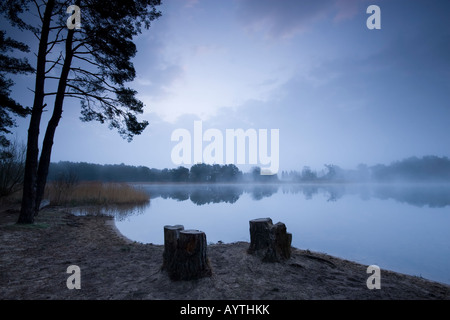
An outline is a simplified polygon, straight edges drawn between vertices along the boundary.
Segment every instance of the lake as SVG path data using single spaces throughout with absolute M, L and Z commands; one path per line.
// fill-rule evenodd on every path
M 206 232 L 207 243 L 249 241 L 249 219 L 270 217 L 274 223 L 281 221 L 286 224 L 287 231 L 292 233 L 292 247 L 320 252 L 369 265 L 374 264 L 381 268 L 423 277 L 428 279 L 450 284 L 450 185 L 367 185 L 345 184 L 323 185 L 286 184 L 272 185 L 143 185 L 135 185 L 149 192 L 151 196 L 150 205 L 115 214 L 116 226 L 122 234 L 132 240 L 144 243 L 163 244 L 163 225 L 181 224 L 187 229 L 196 229 Z

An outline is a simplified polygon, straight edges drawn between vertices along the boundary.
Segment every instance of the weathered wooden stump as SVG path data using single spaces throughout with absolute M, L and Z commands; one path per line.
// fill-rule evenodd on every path
M 200 278 L 211 275 L 211 269 L 207 255 L 207 247 L 206 236 L 204 232 L 197 230 L 184 230 L 183 226 L 178 225 L 176 226 L 164 226 L 165 238 L 165 249 L 163 255 L 163 265 L 162 269 L 167 271 L 171 280 L 191 280 Z
M 250 220 L 250 236 L 251 242 L 248 251 L 248 253 L 257 255 L 261 257 L 264 262 L 278 262 L 289 259 L 291 255 L 291 250 L 292 234 L 287 233 L 285 224 L 280 222 L 273 225 L 271 218 L 261 218 L 259 219 Z
M 273 248 L 274 248 L 275 254 L 277 260 L 288 260 L 291 256 L 291 252 L 292 234 L 287 232 L 287 229 L 284 223 L 278 222 L 273 226 L 272 231 L 274 235 L 275 241 Z
M 163 261 L 162 270 L 169 270 L 170 266 L 173 261 L 177 247 L 179 235 L 180 231 L 184 230 L 184 226 L 180 225 L 173 225 L 175 226 L 165 225 L 164 228 L 164 244 Z

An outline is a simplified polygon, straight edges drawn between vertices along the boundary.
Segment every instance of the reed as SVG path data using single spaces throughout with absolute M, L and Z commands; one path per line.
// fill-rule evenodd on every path
M 77 206 L 90 205 L 114 205 L 137 204 L 147 203 L 150 197 L 148 193 L 141 189 L 125 183 L 84 182 L 78 183 L 71 185 L 62 185 L 58 183 L 49 182 L 47 186 L 45 198 L 50 200 L 51 205 Z

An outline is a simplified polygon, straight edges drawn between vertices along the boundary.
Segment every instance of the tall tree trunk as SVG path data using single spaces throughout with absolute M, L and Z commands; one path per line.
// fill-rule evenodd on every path
M 37 174 L 39 150 L 38 144 L 39 136 L 39 130 L 41 118 L 44 106 L 44 95 L 45 73 L 47 50 L 49 33 L 52 14 L 55 4 L 55 0 L 48 0 L 44 14 L 43 22 L 40 37 L 36 71 L 35 94 L 32 112 L 28 132 L 27 149 L 25 165 L 23 192 L 20 215 L 17 223 L 24 224 L 30 224 L 34 222 L 35 207 L 36 201 Z
M 51 118 L 49 121 L 44 138 L 42 150 L 39 162 L 39 165 L 37 173 L 37 186 L 35 206 L 35 215 L 37 215 L 39 210 L 40 204 L 44 194 L 49 168 L 51 157 L 52 145 L 53 147 L 55 132 L 63 112 L 63 105 L 68 78 L 73 57 L 73 51 L 72 47 L 73 41 L 74 29 L 69 30 L 65 44 L 65 52 L 66 50 L 65 58 L 59 81 L 57 92 L 55 99 L 53 113 Z

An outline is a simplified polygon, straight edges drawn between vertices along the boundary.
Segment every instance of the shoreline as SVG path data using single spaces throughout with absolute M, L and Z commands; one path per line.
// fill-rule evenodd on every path
M 127 244 L 132 244 L 137 242 L 135 241 L 134 241 L 122 234 L 118 228 L 117 227 L 114 219 L 110 219 L 105 221 L 105 225 L 110 228 L 111 228 L 111 230 Z
M 212 276 L 193 281 L 171 281 L 165 272 L 161 272 L 163 245 L 144 244 L 132 241 L 120 233 L 111 217 L 99 216 L 74 216 L 62 208 L 48 207 L 41 211 L 34 226 L 15 225 L 18 214 L 17 210 L 0 210 L 0 254 L 2 261 L 0 268 L 0 299 L 7 300 L 25 299 L 64 300 L 80 299 L 89 300 L 143 300 L 316 300 L 450 300 L 450 286 L 439 282 L 381 269 L 381 289 L 370 290 L 367 286 L 368 274 L 366 265 L 320 253 L 293 248 L 291 259 L 281 263 L 262 263 L 259 258 L 247 253 L 248 242 L 225 244 L 208 244 L 207 252 L 213 272 Z M 69 290 L 66 285 L 68 276 L 66 268 L 70 265 L 79 265 L 81 272 L 81 290 Z
M 114 218 L 105 222 L 105 224 L 109 227 L 120 237 L 128 244 L 133 243 L 137 243 L 143 245 L 148 245 L 159 246 L 164 249 L 164 243 L 146 242 L 142 242 L 135 240 L 133 240 L 122 233 L 116 225 Z M 370 265 L 362 261 L 331 254 L 324 251 L 318 251 L 307 249 L 303 249 L 293 246 L 291 246 L 292 249 L 307 252 L 313 252 L 317 254 L 329 256 L 338 259 L 352 262 L 356 264 L 362 265 L 366 267 Z M 419 274 L 408 273 L 388 268 L 380 267 L 381 271 L 387 271 L 405 275 L 422 279 L 428 281 L 438 283 L 450 287 L 450 283 L 443 282 L 436 279 L 427 278 Z M 240 240 L 229 242 L 219 240 L 218 242 L 208 242 L 207 246 L 222 245 L 232 245 L 238 243 L 245 243 L 248 247 L 250 244 L 248 241 Z

